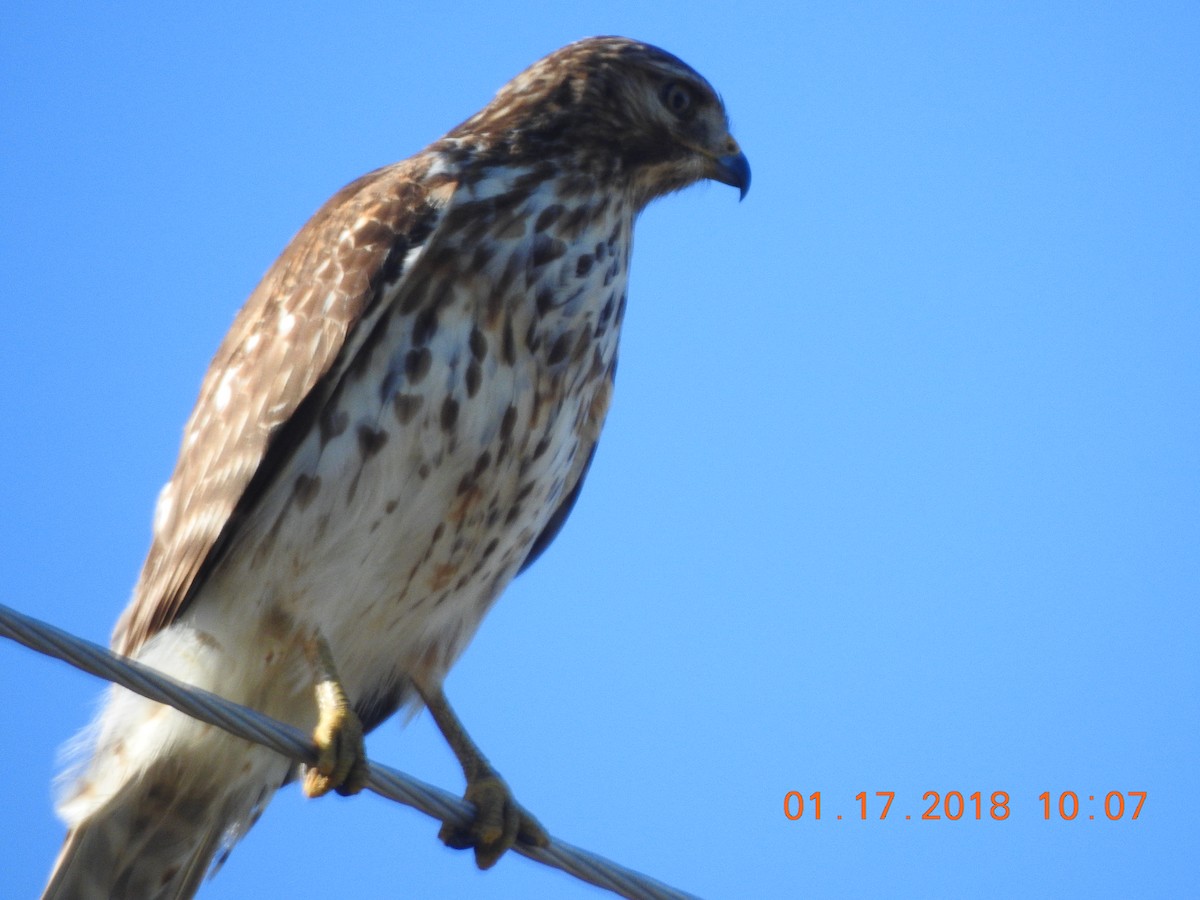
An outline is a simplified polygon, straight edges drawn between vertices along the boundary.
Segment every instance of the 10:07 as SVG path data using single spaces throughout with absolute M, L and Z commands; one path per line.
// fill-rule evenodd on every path
M 1126 795 L 1130 798 L 1131 820 L 1137 820 L 1147 796 L 1147 791 L 1131 791 L 1123 793 L 1119 791 L 1110 791 L 1104 797 L 1103 805 L 1105 817 L 1112 821 L 1123 819 L 1127 810 Z M 1050 792 L 1046 791 L 1037 796 L 1042 803 L 1044 820 L 1051 820 L 1053 809 L 1060 820 L 1069 821 L 1076 819 L 1080 812 L 1080 800 L 1075 791 L 1065 791 L 1059 794 L 1056 803 Z M 1087 801 L 1094 802 L 1096 795 L 1088 795 Z M 1095 819 L 1095 813 L 1086 815 L 1088 819 Z M 1131 804 L 1136 798 L 1136 805 Z

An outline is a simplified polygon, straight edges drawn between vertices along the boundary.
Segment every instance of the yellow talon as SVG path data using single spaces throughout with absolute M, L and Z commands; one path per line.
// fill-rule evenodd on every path
M 417 689 L 444 737 L 461 764 L 468 784 L 463 798 L 475 806 L 475 816 L 465 828 L 446 821 L 439 832 L 439 838 L 452 849 L 474 848 L 476 864 L 481 869 L 489 869 L 518 842 L 541 847 L 549 845 L 549 835 L 540 823 L 514 799 L 510 788 L 495 771 L 469 736 L 453 711 L 440 687 L 428 687 L 417 684 Z
M 319 719 L 312 735 L 318 750 L 318 763 L 307 768 L 303 783 L 304 792 L 309 798 L 322 796 L 332 790 L 344 796 L 360 792 L 367 781 L 368 770 L 362 725 L 339 681 L 328 644 L 319 634 L 306 645 L 306 650 L 318 674 L 315 689 Z
M 543 847 L 549 844 L 548 833 L 535 817 L 516 802 L 508 786 L 499 776 L 492 772 L 468 783 L 463 798 L 475 806 L 476 814 L 470 825 L 464 829 L 446 822 L 439 831 L 439 838 L 448 846 L 454 849 L 474 848 L 476 864 L 481 869 L 489 869 L 517 842 Z

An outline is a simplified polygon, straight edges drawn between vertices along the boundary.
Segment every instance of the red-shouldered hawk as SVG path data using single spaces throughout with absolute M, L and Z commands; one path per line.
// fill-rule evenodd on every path
M 715 90 L 689 66 L 662 50 L 621 37 L 574 42 L 509 81 L 485 108 L 413 157 L 364 176 L 337 193 L 297 234 L 243 307 L 208 370 L 173 474 L 158 499 L 151 547 L 132 600 L 113 634 L 113 648 L 183 680 L 314 732 L 323 760 L 303 775 L 306 793 L 355 792 L 366 776 L 361 736 L 403 705 L 427 706 L 462 764 L 477 817 L 471 829 L 442 828 L 443 841 L 475 849 L 478 865 L 488 867 L 517 840 L 544 842 L 546 833 L 519 805 L 459 724 L 441 691 L 442 680 L 510 580 L 544 550 L 576 501 L 610 403 L 635 219 L 650 200 L 707 178 L 747 190 L 751 176 Z M 115 687 L 95 726 L 94 751 L 59 804 L 69 830 L 47 897 L 188 897 L 216 859 L 250 827 L 274 792 L 296 774 L 291 761 Z

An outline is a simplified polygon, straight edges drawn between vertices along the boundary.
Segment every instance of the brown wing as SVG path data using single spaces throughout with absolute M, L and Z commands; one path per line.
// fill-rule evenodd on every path
M 246 516 L 309 426 L 332 387 L 330 373 L 338 371 L 339 355 L 351 352 L 385 297 L 400 285 L 408 252 L 428 242 L 456 185 L 445 177 L 429 177 L 419 159 L 380 169 L 347 186 L 328 201 L 298 233 L 264 277 L 234 321 L 203 379 L 198 402 L 185 428 L 183 445 L 174 473 L 161 494 L 155 516 L 154 537 L 131 602 L 116 625 L 113 648 L 127 655 L 180 616 Z

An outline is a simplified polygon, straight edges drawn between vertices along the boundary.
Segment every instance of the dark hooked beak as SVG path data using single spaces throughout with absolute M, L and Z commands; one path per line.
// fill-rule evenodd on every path
M 744 199 L 749 189 L 751 181 L 751 173 L 748 161 L 744 153 L 738 153 L 715 158 L 711 177 L 715 180 L 736 187 L 740 190 L 740 199 Z

